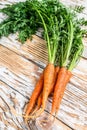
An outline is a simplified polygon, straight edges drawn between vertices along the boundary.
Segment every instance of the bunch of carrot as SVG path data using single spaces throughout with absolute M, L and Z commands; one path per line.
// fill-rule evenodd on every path
M 72 76 L 72 69 L 74 68 L 78 61 L 80 57 L 83 50 L 82 35 L 80 27 L 78 26 L 77 25 L 73 19 L 72 13 L 62 5 L 59 6 L 65 11 L 63 15 L 63 13 L 54 15 L 52 14 L 51 13 L 48 17 L 47 10 L 44 6 L 44 10 L 40 9 L 38 5 L 34 5 L 33 9 L 34 8 L 40 18 L 45 32 L 44 37 L 47 42 L 48 54 L 48 64 L 41 75 L 39 80 L 38 81 L 32 94 L 26 110 L 25 117 L 26 121 L 27 120 L 30 118 L 35 118 L 41 115 L 41 114 L 44 110 L 46 107 L 47 100 L 49 95 L 52 93 L 53 93 L 52 105 L 51 112 L 50 112 L 52 115 L 57 113 L 59 109 L 64 93 L 67 84 Z
M 53 93 L 52 105 L 51 112 L 50 110 L 51 115 L 55 114 L 58 112 L 64 92 L 66 88 L 66 86 L 72 76 L 72 69 L 75 67 L 79 60 L 83 51 L 83 47 L 82 38 L 87 31 L 81 29 L 80 25 L 84 25 L 86 23 L 87 26 L 87 22 L 82 19 L 77 19 L 76 14 L 73 9 L 71 12 L 70 9 L 65 7 L 62 3 L 59 2 L 59 0 L 40 0 L 42 1 L 36 0 L 27 0 L 24 2 L 20 2 L 13 5 L 10 5 L 5 8 L 1 9 L 0 8 L 0 12 L 2 12 L 9 16 L 1 23 L 0 24 L 0 37 L 3 36 L 8 36 L 8 34 L 18 32 L 19 34 L 19 39 L 22 43 L 23 42 L 28 38 L 32 36 L 37 30 L 39 27 L 44 29 L 43 30 L 43 34 L 42 35 L 46 41 L 48 50 L 48 63 L 46 67 L 43 71 L 33 91 L 24 116 L 27 121 L 30 118 L 35 118 L 41 115 L 41 114 L 44 110 L 46 106 L 47 101 L 50 94 Z M 77 11 L 79 11 L 80 7 L 78 9 L 77 7 Z M 76 7 L 75 10 L 76 11 Z

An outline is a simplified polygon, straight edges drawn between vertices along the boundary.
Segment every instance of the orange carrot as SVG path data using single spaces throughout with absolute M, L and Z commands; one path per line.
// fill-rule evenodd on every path
M 46 104 L 47 99 L 49 95 L 53 90 L 54 85 L 56 80 L 57 74 L 58 76 L 59 67 L 57 67 L 55 68 L 53 64 L 48 64 L 44 71 L 44 85 L 42 93 L 41 92 L 38 99 L 38 103 L 37 106 L 33 112 L 32 113 L 33 115 L 36 111 L 36 115 L 34 116 L 35 115 L 29 116 L 27 115 L 29 115 L 29 113 L 26 115 L 24 116 L 28 116 L 28 119 L 30 116 L 30 118 L 34 118 L 38 116 L 44 111 Z M 37 110 L 39 109 L 41 105 L 42 105 L 42 106 L 41 110 Z
M 37 106 L 35 108 L 32 112 L 31 114 L 34 115 L 36 111 L 37 112 L 40 108 L 42 103 L 42 91 L 38 98 L 37 102 Z
M 41 107 L 42 101 L 42 93 L 41 93 L 38 98 L 37 105 L 37 110 Z
M 67 74 L 66 72 L 66 68 L 62 67 L 63 68 L 60 68 L 58 75 L 58 76 L 54 90 L 54 92 L 52 104 L 51 114 L 54 114 L 52 113 L 56 112 L 56 108 L 58 103 L 58 99 L 60 95 L 61 91 L 61 89 L 64 83 L 63 82 Z
M 44 84 L 43 91 L 42 95 L 43 93 L 42 100 L 42 108 L 36 113 L 36 117 L 35 115 L 34 118 L 38 117 L 44 110 L 46 105 L 46 103 L 50 89 L 51 91 L 53 87 L 52 85 L 54 81 L 55 76 L 54 78 L 55 74 L 55 68 L 53 64 L 49 63 L 46 67 L 44 73 Z
M 51 93 L 52 91 L 53 93 L 54 86 L 56 82 L 57 77 L 59 69 L 58 65 L 56 68 L 55 66 L 55 72 L 54 81 L 50 87 L 48 94 L 48 97 Z M 37 103 L 37 108 L 39 109 L 42 103 L 42 98 L 43 94 L 41 93 L 39 96 Z
M 56 109 L 56 114 L 58 112 L 62 98 L 63 98 L 64 92 L 66 88 L 66 86 L 72 76 L 72 73 L 71 72 L 67 70 L 67 73 L 65 78 L 63 82 L 63 87 L 61 88 L 61 92 L 59 98 L 57 102 L 58 102 Z
M 32 94 L 28 105 L 27 108 L 25 115 L 27 117 L 29 115 L 33 108 L 35 104 L 37 99 L 41 92 L 42 91 L 43 83 L 44 74 L 42 73 L 39 80 L 38 81 Z
M 56 74 L 57 74 L 59 73 L 55 73 L 55 68 L 53 64 L 48 64 L 48 65 L 45 70 L 44 73 L 44 83 L 43 92 L 42 105 L 43 110 L 44 109 L 46 105 L 46 103 L 48 96 L 53 90 L 53 88 L 55 81 L 56 77 L 55 79 Z M 56 69 L 56 72 L 58 72 L 58 69 Z
M 59 71 L 60 67 L 59 69 L 59 66 L 56 66 L 55 69 L 55 76 L 53 86 L 56 86 L 55 85 L 56 83 Z M 53 92 L 54 90 L 55 87 L 53 87 Z

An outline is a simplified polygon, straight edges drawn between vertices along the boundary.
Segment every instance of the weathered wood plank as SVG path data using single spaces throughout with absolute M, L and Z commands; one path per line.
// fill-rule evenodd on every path
M 24 110 L 25 101 L 27 101 L 27 99 L 18 92 L 13 90 L 11 87 L 1 81 L 0 82 L 0 130 L 11 130 L 9 129 L 14 130 L 37 130 L 36 129 L 38 130 L 38 126 L 32 122 L 32 129 L 31 128 L 31 126 L 29 125 L 27 126 L 24 122 L 22 117 L 21 116 L 17 116 L 16 113 L 18 114 L 22 114 Z M 69 128 L 67 127 L 62 123 L 59 121 L 57 121 L 61 124 L 61 128 Z
M 26 100 L 25 98 L 16 91 L 15 91 L 4 83 L 0 81 L 0 102 L 1 102 L 0 106 L 1 110 L 0 121 L 0 126 L 1 130 L 3 130 L 2 127 L 7 130 L 11 129 L 14 130 L 27 130 L 28 128 L 26 124 L 24 124 L 22 117 L 18 116 L 17 118 L 15 114 L 14 116 L 13 110 L 15 111 L 16 109 L 16 113 L 18 113 L 22 114 Z M 59 130 L 72 130 L 69 128 L 60 121 L 58 120 L 56 120 L 54 125 L 52 129 L 53 130 L 55 130 L 55 128 Z M 38 129 L 38 123 L 35 128 L 37 127 Z M 31 127 L 34 128 L 34 126 Z M 32 129 L 35 130 L 37 129 Z M 8 121 L 7 119 L 8 117 Z M 32 125 L 34 125 L 33 123 Z
M 10 85 L 14 87 L 12 88 L 15 88 L 13 83 L 11 82 L 12 80 L 15 81 L 16 89 L 18 85 L 19 87 L 20 85 L 20 91 L 22 94 L 25 93 L 24 95 L 26 95 L 27 91 L 31 91 L 33 83 L 32 85 L 33 82 L 35 86 L 35 82 L 37 81 L 36 77 L 37 79 L 40 74 L 41 69 L 37 66 L 30 62 L 26 59 L 22 57 L 7 49 L 1 46 L 0 47 L 0 66 L 1 78 L 4 82 L 5 80 L 3 76 L 7 76 L 7 79 L 6 80 L 8 85 L 10 81 L 12 84 Z M 27 87 L 27 89 L 30 89 L 25 92 L 23 92 L 24 87 Z
M 20 94 L 9 87 L 7 86 L 9 85 L 7 85 L 1 81 L 0 82 L 0 129 L 3 130 L 11 130 L 9 129 L 14 130 L 21 130 L 25 129 L 23 130 L 28 130 L 28 129 L 24 123 L 23 119 L 22 117 L 18 117 L 18 118 L 13 114 L 12 110 L 17 110 L 15 111 L 21 114 L 23 111 L 24 106 L 24 102 L 28 100 L 25 98 Z
M 24 43 L 23 45 L 19 42 L 15 39 L 17 39 L 17 35 L 13 34 L 15 35 L 9 35 L 9 37 L 8 38 L 4 37 L 1 39 L 0 40 L 0 44 L 8 48 L 9 49 L 10 49 L 15 52 L 24 57 L 30 60 L 36 61 L 34 62 L 37 63 L 39 65 L 46 66 L 44 65 L 48 62 L 47 61 L 45 57 L 45 54 L 47 58 L 47 53 L 45 49 L 46 49 L 46 45 L 43 49 L 44 53 L 45 51 L 44 57 L 40 56 L 42 57 L 39 56 L 42 55 L 41 52 L 40 53 L 37 49 L 35 52 L 31 49 L 31 46 L 34 42 L 36 48 L 39 41 L 39 45 L 41 43 L 43 48 L 44 45 L 43 44 L 46 44 L 44 43 L 45 41 L 40 38 L 36 36 L 35 35 L 33 39 L 31 43 L 29 40 L 26 42 L 26 46 Z M 40 55 L 38 55 L 39 52 Z M 39 49 L 41 50 L 40 47 Z M 28 52 L 31 51 L 30 53 Z M 40 57 L 40 61 L 39 59 Z
M 39 128 L 38 123 L 35 122 L 34 124 L 32 121 L 32 126 L 31 128 L 31 124 L 27 126 L 24 122 L 23 118 L 20 116 L 16 116 L 13 112 L 13 110 L 17 112 L 16 113 L 22 114 L 22 113 L 24 110 L 25 102 L 28 100 L 23 96 L 19 93 L 20 92 L 15 91 L 7 85 L 1 81 L 0 82 L 0 130 L 34 130 L 38 129 L 39 130 Z M 52 130 L 63 130 L 61 129 L 66 130 L 72 130 L 60 121 L 58 120 L 56 120 L 54 126 L 53 124 Z M 57 125 L 58 123 L 58 127 Z
M 2 46 L 0 46 L 0 73 L 1 80 L 10 86 L 15 90 L 19 92 L 24 96 L 26 97 L 30 97 L 31 93 L 34 88 L 34 86 L 42 70 L 41 68 L 32 63 L 26 59 L 13 52 Z M 84 81 L 80 79 L 80 81 L 76 79 L 78 79 L 79 78 L 74 76 L 75 79 L 71 78 L 71 82 L 75 85 L 69 84 L 68 86 L 65 92 L 65 93 L 60 109 L 58 116 L 58 118 L 64 122 L 71 127 L 73 128 L 77 127 L 76 126 L 77 123 L 79 130 L 80 128 L 80 126 L 84 128 L 85 130 L 86 118 L 86 114 L 87 108 L 86 110 L 87 97 L 86 93 L 87 89 L 86 86 L 87 82 L 85 82 L 85 92 L 83 88 L 80 89 L 81 85 L 81 81 L 84 87 Z M 50 106 L 50 103 L 48 103 L 48 106 Z M 75 114 L 77 116 L 74 116 Z M 64 119 L 68 118 L 67 119 L 67 120 Z M 74 79 L 74 84 L 73 82 Z M 71 116 L 72 114 L 73 116 Z M 80 125 L 82 124 L 82 126 Z M 79 82 L 76 82 L 77 81 Z M 48 108 L 47 109 L 48 111 Z M 85 120 L 82 120 L 83 119 Z
M 33 40 L 30 44 L 29 40 L 26 44 L 22 45 L 20 43 L 18 44 L 17 42 L 17 46 L 16 48 L 16 43 L 14 48 L 15 49 L 13 49 L 16 53 L 20 55 L 21 58 L 21 54 L 23 56 L 22 59 L 22 60 L 18 60 L 16 63 L 17 64 L 21 63 L 22 64 L 27 65 L 22 62 L 23 60 L 24 58 L 23 57 L 25 57 L 31 60 L 36 61 L 36 64 L 37 62 L 40 66 L 40 64 L 43 65 L 43 64 L 41 64 L 41 60 L 42 62 L 43 63 L 44 63 L 44 60 L 46 64 L 46 61 L 42 58 L 44 57 L 39 57 L 39 54 L 38 56 L 36 55 L 38 53 L 38 41 L 40 40 L 36 40 L 40 38 L 36 37 L 38 38 L 34 39 Z M 86 67 L 87 67 L 86 63 L 87 64 L 86 60 L 82 59 L 80 63 L 77 67 L 78 68 L 74 69 L 73 74 L 75 75 L 75 79 L 70 81 L 73 83 L 74 80 L 74 85 L 80 89 L 84 91 L 86 91 L 87 89 L 86 84 L 87 84 L 87 83 L 86 82 L 85 85 L 83 85 L 81 86 L 81 83 L 84 84 L 84 82 L 83 80 L 85 80 L 85 82 L 87 81 L 87 77 L 86 72 L 85 70 L 87 70 Z M 33 53 L 34 47 L 32 50 L 32 56 L 30 52 L 29 54 L 29 50 L 31 50 L 31 45 L 34 44 L 35 42 L 35 44 L 34 48 L 36 45 L 36 51 L 35 49 L 36 54 L 35 54 Z M 6 50 L 3 51 L 5 56 L 6 56 L 5 59 L 8 59 L 8 58 L 11 54 L 8 53 L 8 51 L 5 47 Z M 73 122 L 72 128 L 75 128 L 76 126 L 76 124 L 74 126 L 74 120 L 73 120 L 71 124 L 67 122 L 65 123 L 71 126 L 71 125 Z M 65 122 L 64 118 L 60 116 L 58 116 L 61 120 Z M 8 60 L 9 64 L 10 65 L 10 63 L 14 63 L 15 66 L 15 64 L 12 60 L 11 62 L 12 58 L 11 59 L 11 60 Z M 14 72 L 14 67 L 12 70 L 11 66 L 8 67 L 10 67 L 10 72 L 11 70 L 14 74 L 13 70 Z M 78 81 L 79 79 L 77 78 L 84 79 L 82 80 L 80 80 L 80 84 Z M 11 43 L 12 48 L 10 47 L 8 48 L 12 50 L 13 47 Z M 23 94 L 27 92 L 22 91 L 21 93 Z M 82 110 L 84 110 L 86 107 L 87 106 L 84 106 Z M 42 41 L 44 46 L 44 41 L 42 39 L 41 41 L 41 43 Z M 66 101 L 66 103 L 64 99 L 64 103 L 67 104 L 67 99 Z M 8 56 L 7 57 L 5 53 L 9 54 Z M 24 72 L 20 70 L 20 69 L 17 71 L 22 72 Z M 32 90 L 29 86 L 29 90 L 32 91 Z M 15 72 L 16 76 L 18 72 Z M 79 129 L 80 125 L 79 125 L 77 125 Z M 83 126 L 85 130 L 85 128 L 87 126 Z M 9 65 L 6 65 L 6 63 L 3 64 L 7 66 Z M 84 68 L 84 62 L 85 64 L 85 69 Z M 76 98 L 77 97 L 74 97 L 74 101 Z M 65 112 L 66 117 L 68 116 Z M 76 106 L 76 104 L 72 104 L 75 106 Z M 43 49 L 47 49 L 44 47 L 43 48 Z M 81 117 L 83 114 L 80 114 Z M 18 61 L 20 62 L 18 63 L 17 63 Z M 81 113 L 81 112 L 82 111 L 78 112 Z M 78 119 L 79 118 L 75 119 L 78 120 Z M 4 48 L 3 46 L 3 48 L 2 51 Z M 46 53 L 45 50 L 44 52 Z M 4 60 L 5 63 L 6 61 Z M 82 65 L 83 62 L 83 67 Z M 29 64 L 28 67 L 30 66 Z M 27 75 L 29 74 L 24 74 Z M 8 81 L 10 82 L 9 79 Z M 82 86 L 84 87 L 83 89 Z M 80 100 L 81 101 L 84 99 Z M 39 49 L 40 51 L 41 49 Z M 15 58 L 17 59 L 17 57 Z M 20 65 L 16 65 L 18 66 Z M 21 69 L 23 69 L 22 67 Z M 5 82 L 7 82 L 6 80 Z M 81 103 L 80 101 L 79 103 Z M 70 114 L 69 116 L 71 116 Z M 40 45 L 40 42 L 39 43 Z M 40 47 L 41 48 L 43 47 Z M 22 54 L 21 53 L 22 51 Z M 26 67 L 27 69 L 27 66 Z M 20 73 L 19 74 L 20 76 Z M 32 88 L 32 85 L 31 86 Z M 80 92 L 81 94 L 81 91 Z M 71 93 L 70 94 L 71 96 Z M 64 108 L 64 105 L 63 106 Z M 73 106 L 72 107 L 73 109 Z M 61 112 L 61 109 L 60 110 Z M 75 112 L 76 114 L 76 111 Z M 84 118 L 85 120 L 85 117 Z M 78 124 L 78 121 L 77 123 Z
M 47 51 L 45 41 L 38 37 L 34 35 L 33 37 L 33 41 L 32 39 L 31 43 L 29 39 L 25 44 L 21 45 L 21 43 L 20 43 L 16 40 L 15 40 L 14 36 L 17 37 L 14 35 L 10 35 L 9 38 L 4 38 L 0 40 L 0 44 L 8 48 L 9 49 L 10 49 L 20 55 L 30 60 L 31 60 L 36 63 L 40 66 L 44 67 L 45 65 L 46 63 L 47 65 Z M 79 63 L 73 71 L 73 74 L 82 79 L 86 81 L 87 81 L 87 60 L 83 58 L 82 58 Z
M 13 91 L 17 92 L 22 95 L 22 96 L 26 98 L 25 102 L 23 99 L 21 102 L 22 102 L 24 106 L 25 105 L 28 98 L 29 96 L 30 98 L 31 93 L 34 88 L 34 86 L 42 70 L 43 69 L 41 69 L 37 66 L 20 56 L 13 52 L 1 46 L 0 47 L 0 51 L 1 49 L 0 54 L 0 79 L 3 83 L 4 82 L 9 85 L 9 86 Z M 69 129 L 69 128 L 62 123 L 62 124 L 61 126 L 61 122 L 57 120 L 59 127 L 62 129 L 62 128 L 66 130 Z M 8 103 L 9 103 L 8 97 L 7 98 L 5 92 L 4 91 L 5 98 L 7 99 L 3 99 Z M 56 123 L 55 123 L 53 127 L 54 130 L 56 126 Z M 6 91 L 8 94 L 7 97 L 8 95 L 9 96 L 7 89 L 9 90 L 9 88 L 7 87 Z M 20 104 L 19 106 L 23 113 L 23 108 L 21 108 Z M 17 100 L 21 100 L 21 98 L 17 98 Z M 14 58 L 15 56 L 16 58 L 16 59 Z M 2 94 L 1 96 L 3 97 Z

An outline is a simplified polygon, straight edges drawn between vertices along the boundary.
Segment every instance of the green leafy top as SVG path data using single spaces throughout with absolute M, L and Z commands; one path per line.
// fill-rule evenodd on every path
M 29 1 L 31 0 L 24 2 L 20 2 L 16 4 L 10 5 L 9 4 L 6 8 L 0 9 L 0 12 L 2 12 L 6 14 L 8 16 L 7 19 L 6 19 L 1 23 L 0 24 L 0 37 L 3 36 L 7 36 L 11 33 L 13 33 L 18 32 L 19 34 L 18 39 L 23 43 L 33 34 L 35 34 L 36 30 L 40 27 L 39 20 L 39 18 L 36 12 L 34 12 L 36 11 L 32 9 L 32 3 L 34 3 L 34 1 Z M 37 0 L 36 2 L 38 2 Z
M 85 8 L 86 7 L 81 6 L 83 5 L 79 6 L 76 5 L 74 8 L 74 12 L 75 11 L 78 13 L 82 13 Z

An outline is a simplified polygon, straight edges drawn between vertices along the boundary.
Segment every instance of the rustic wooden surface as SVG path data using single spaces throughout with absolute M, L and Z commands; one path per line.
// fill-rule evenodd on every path
M 22 117 L 20 116 L 15 115 L 15 112 L 21 114 L 24 112 L 24 108 L 27 103 L 29 99 L 40 74 L 47 63 L 47 53 L 45 43 L 45 41 L 39 37 L 35 35 L 33 36 L 33 40 L 31 41 L 28 40 L 24 45 L 17 41 L 17 34 L 13 34 L 15 35 L 9 35 L 9 37 L 8 38 L 4 37 L 0 40 L 0 130 L 32 130 L 43 129 L 39 127 L 38 126 L 36 122 L 33 122 L 28 125 L 26 125 Z M 87 39 L 83 39 L 84 45 L 85 46 L 83 55 L 78 65 L 73 71 L 73 76 L 70 81 L 70 82 L 67 86 L 61 105 L 59 112 L 56 118 L 56 120 L 52 128 L 52 130 L 73 130 L 71 129 L 80 130 L 87 130 Z M 80 17 L 85 16 L 83 17 L 87 18 L 87 2 L 86 0 L 67 0 L 67 3 L 65 0 L 61 0 L 64 4 L 69 5 L 84 5 L 86 8 L 84 11 L 85 12 L 78 17 Z M 18 2 L 19 0 L 0 0 L 0 8 L 3 8 L 7 3 L 11 4 L 15 2 Z M 51 104 L 51 98 L 49 98 L 48 105 L 46 109 L 46 110 L 48 114 L 49 107 Z M 0 21 L 2 21 L 5 16 L 4 15 L 0 13 Z M 50 127 L 49 130 L 51 130 Z

